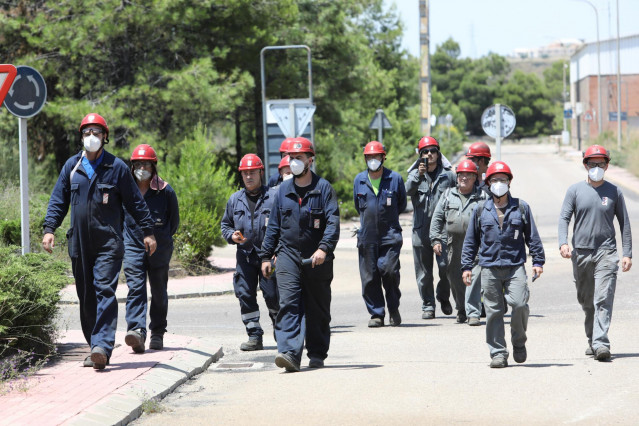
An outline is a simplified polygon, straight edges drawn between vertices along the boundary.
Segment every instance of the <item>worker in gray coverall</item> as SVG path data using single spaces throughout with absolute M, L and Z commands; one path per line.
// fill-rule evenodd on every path
M 478 167 L 470 160 L 464 160 L 456 167 L 457 181 L 457 187 L 448 189 L 440 198 L 431 221 L 430 238 L 433 250 L 438 255 L 442 255 L 442 242 L 447 243 L 447 275 L 456 305 L 457 315 L 457 323 L 464 324 L 468 318 L 469 326 L 479 326 L 481 310 L 481 285 L 480 278 L 481 268 L 476 261 L 472 271 L 472 285 L 467 287 L 462 281 L 461 264 L 461 253 L 466 232 L 473 210 L 479 201 L 488 198 L 487 194 L 476 184 L 478 173 Z
M 611 356 L 608 335 L 612 314 L 619 259 L 615 235 L 614 218 L 617 218 L 622 239 L 622 272 L 629 271 L 632 265 L 632 244 L 630 223 L 622 191 L 616 186 L 602 179 L 611 159 L 608 152 L 603 146 L 592 145 L 585 151 L 583 160 L 584 166 L 588 173 L 587 180 L 571 185 L 567 191 L 560 214 L 558 232 L 559 246 L 562 257 L 572 259 L 574 277 L 578 300 L 585 314 L 585 329 L 588 340 L 587 356 L 594 356 L 596 360 L 603 361 L 609 360 Z M 571 251 L 567 240 L 569 223 L 574 214 L 575 219 Z

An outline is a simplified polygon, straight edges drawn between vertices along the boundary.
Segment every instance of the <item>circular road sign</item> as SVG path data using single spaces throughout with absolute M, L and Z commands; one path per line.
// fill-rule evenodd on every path
M 496 116 L 496 106 L 494 105 L 485 109 L 481 117 L 482 128 L 486 134 L 494 139 L 497 139 Z M 500 136 L 504 138 L 509 136 L 513 131 L 516 125 L 516 120 L 515 115 L 511 109 L 504 105 L 500 105 L 501 115 L 501 134 Z
M 14 115 L 21 118 L 29 118 L 34 116 L 40 112 L 46 102 L 47 92 L 45 83 L 43 78 L 39 72 L 33 68 L 26 66 L 16 66 L 17 74 L 10 89 L 5 97 L 4 104 L 8 111 Z

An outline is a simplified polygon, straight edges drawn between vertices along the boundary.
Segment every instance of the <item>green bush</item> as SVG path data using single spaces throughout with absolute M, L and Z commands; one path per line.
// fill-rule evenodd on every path
M 17 219 L 5 219 L 0 222 L 0 240 L 3 245 L 21 245 L 21 220 Z
M 19 246 L 0 247 L 0 357 L 12 356 L 21 351 L 44 356 L 52 351 L 56 335 L 56 330 L 54 320 L 58 310 L 59 292 L 67 285 L 72 283 L 67 264 L 56 260 L 47 254 L 29 253 L 25 255 L 20 254 L 21 250 Z
M 209 265 L 207 259 L 210 254 L 212 246 L 222 246 L 226 243 L 221 234 L 220 224 L 227 201 L 236 188 L 232 184 L 231 172 L 229 167 L 217 161 L 219 157 L 213 150 L 214 145 L 209 139 L 209 133 L 206 127 L 199 123 L 191 136 L 182 141 L 176 151 L 178 157 L 169 159 L 165 172 L 160 171 L 176 191 L 180 208 L 181 224 L 174 238 L 176 255 L 185 268 L 193 272 L 200 267 Z

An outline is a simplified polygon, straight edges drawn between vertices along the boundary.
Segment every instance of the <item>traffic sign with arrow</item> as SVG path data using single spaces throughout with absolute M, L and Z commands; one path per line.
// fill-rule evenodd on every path
M 0 104 L 3 102 L 5 97 L 9 91 L 13 83 L 17 73 L 16 66 L 9 64 L 0 64 Z
M 29 118 L 34 116 L 40 112 L 46 101 L 47 93 L 46 85 L 43 78 L 39 72 L 33 68 L 26 66 L 19 66 L 16 68 L 17 74 L 4 100 L 5 107 L 14 115 L 21 118 Z

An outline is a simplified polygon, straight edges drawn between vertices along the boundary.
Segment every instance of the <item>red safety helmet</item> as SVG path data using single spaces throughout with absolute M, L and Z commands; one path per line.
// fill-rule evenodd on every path
M 287 153 L 309 153 L 314 156 L 315 154 L 313 143 L 309 140 L 303 137 L 292 138 L 292 139 L 289 143 Z
M 282 142 L 279 149 L 280 154 L 288 152 L 288 150 L 290 143 L 296 138 L 287 138 L 282 141 Z
M 475 142 L 469 146 L 468 150 L 465 156 L 469 158 L 478 157 L 484 157 L 490 159 L 491 157 L 491 152 L 489 147 L 486 143 L 482 142 Z
M 290 166 L 290 157 L 289 155 L 285 155 L 281 160 L 278 167 L 278 170 L 282 169 L 284 167 Z
M 464 160 L 458 164 L 456 168 L 456 173 L 464 172 L 478 174 L 478 171 L 476 165 L 470 160 Z
M 136 147 L 133 151 L 131 156 L 130 161 L 151 161 L 157 164 L 157 156 L 155 150 L 149 145 L 145 144 L 141 144 Z
M 105 139 L 108 139 L 109 129 L 105 119 L 97 113 L 88 113 L 83 119 L 80 126 L 79 131 L 81 132 L 84 127 L 93 124 L 101 126 L 105 132 Z
M 439 151 L 439 145 L 438 141 L 434 138 L 430 136 L 424 136 L 424 137 L 420 139 L 418 146 L 418 150 L 420 153 L 422 149 L 433 146 L 437 148 Z
M 610 156 L 609 151 L 600 145 L 592 145 L 586 149 L 583 155 L 583 163 L 585 164 L 589 158 L 593 158 L 602 157 L 606 159 L 606 163 L 610 161 Z
M 243 156 L 240 162 L 238 169 L 239 171 L 259 169 L 265 169 L 261 159 L 255 154 L 250 153 Z
M 365 147 L 364 148 L 364 155 L 386 154 L 385 148 L 382 143 L 381 143 L 377 141 L 372 141 L 368 143 L 367 143 Z
M 497 161 L 491 164 L 490 164 L 486 172 L 485 183 L 488 184 L 491 176 L 495 174 L 501 173 L 505 174 L 509 177 L 509 181 L 513 179 L 513 175 L 509 166 L 505 163 L 501 161 Z

